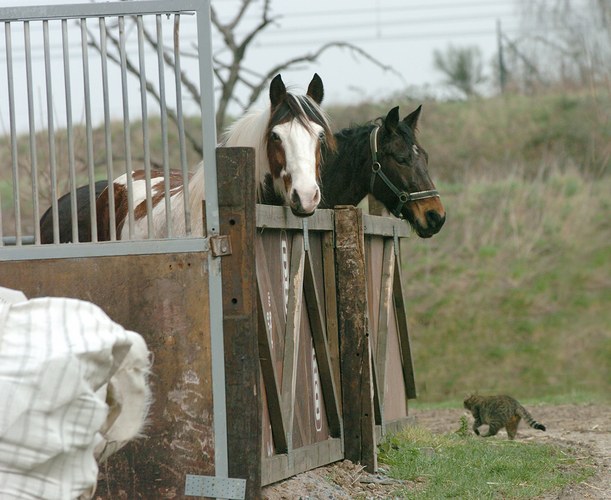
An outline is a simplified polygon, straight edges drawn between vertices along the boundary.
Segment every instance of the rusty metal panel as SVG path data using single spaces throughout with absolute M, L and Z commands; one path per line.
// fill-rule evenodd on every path
M 214 442 L 210 363 L 209 320 L 207 280 L 207 253 L 129 256 L 31 261 L 0 262 L 0 285 L 22 290 L 28 297 L 61 296 L 83 299 L 97 304 L 116 322 L 143 335 L 154 357 L 151 379 L 154 399 L 145 438 L 128 445 L 101 466 L 97 494 L 97 498 L 172 498 L 183 494 L 186 474 L 214 475 Z

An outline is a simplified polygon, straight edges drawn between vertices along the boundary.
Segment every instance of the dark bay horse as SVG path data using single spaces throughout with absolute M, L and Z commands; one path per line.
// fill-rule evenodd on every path
M 322 199 L 319 208 L 332 208 L 337 205 L 357 205 L 367 194 L 371 194 L 395 216 L 405 218 L 420 237 L 427 238 L 439 232 L 445 221 L 446 213 L 427 169 L 428 155 L 416 138 L 416 129 L 421 110 L 421 106 L 400 121 L 398 107 L 392 108 L 385 117 L 364 125 L 347 128 L 335 134 L 337 149 L 328 153 L 324 159 L 321 177 Z

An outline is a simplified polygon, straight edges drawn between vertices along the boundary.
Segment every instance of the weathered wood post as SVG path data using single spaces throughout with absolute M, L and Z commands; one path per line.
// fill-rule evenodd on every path
M 377 459 L 375 439 L 375 420 L 373 399 L 372 354 L 369 332 L 364 237 L 361 209 L 351 207 L 337 207 L 335 213 L 337 290 L 339 332 L 340 336 L 341 381 L 342 393 L 345 458 L 363 465 L 371 472 L 377 470 Z
M 262 429 L 260 375 L 258 349 L 255 256 L 255 235 L 256 227 L 254 163 L 254 150 L 250 148 L 218 148 L 217 153 L 218 171 L 217 175 L 220 219 L 220 235 L 230 237 L 230 254 L 222 257 L 224 331 L 229 472 L 229 477 L 246 479 L 246 498 L 260 498 Z M 220 249 L 226 248 L 221 240 Z

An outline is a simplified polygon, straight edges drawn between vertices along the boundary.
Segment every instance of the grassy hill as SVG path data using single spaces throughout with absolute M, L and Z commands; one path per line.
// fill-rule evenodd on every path
M 448 216 L 444 229 L 430 240 L 410 239 L 403 244 L 403 267 L 407 278 L 408 310 L 420 402 L 458 399 L 470 392 L 493 393 L 508 392 L 519 398 L 564 398 L 593 399 L 608 398 L 611 393 L 611 127 L 611 99 L 608 93 L 554 94 L 533 97 L 517 96 L 449 103 L 425 102 L 420 125 L 420 140 L 429 153 L 431 173 L 439 186 Z M 393 105 L 400 105 L 402 117 L 420 103 L 412 99 L 392 99 L 385 102 L 330 110 L 335 122 L 343 126 L 385 114 Z
M 588 181 L 575 171 L 551 173 L 548 177 L 526 182 L 512 176 L 496 181 L 483 180 L 440 185 L 449 217 L 442 231 L 430 240 L 409 239 L 403 246 L 403 264 L 407 279 L 408 304 L 420 400 L 431 401 L 460 397 L 471 391 L 486 393 L 508 392 L 518 397 L 543 397 L 577 394 L 594 398 L 609 396 L 611 376 L 611 201 L 611 177 Z

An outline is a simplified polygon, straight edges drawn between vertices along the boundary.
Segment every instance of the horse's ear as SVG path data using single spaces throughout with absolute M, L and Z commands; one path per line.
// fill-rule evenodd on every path
M 286 88 L 283 82 L 280 74 L 277 74 L 271 82 L 270 87 L 270 98 L 271 104 L 272 110 L 285 99 L 286 95 Z
M 317 73 L 315 73 L 308 87 L 307 95 L 314 100 L 317 104 L 321 104 L 324 97 L 324 90 L 323 83 L 321 79 Z
M 391 109 L 388 113 L 384 121 L 385 127 L 389 133 L 393 133 L 397 129 L 399 121 L 399 108 L 398 106 Z
M 403 120 L 415 133 L 416 127 L 417 129 L 417 124 L 421 110 L 422 106 L 421 104 L 417 109 L 405 117 Z

